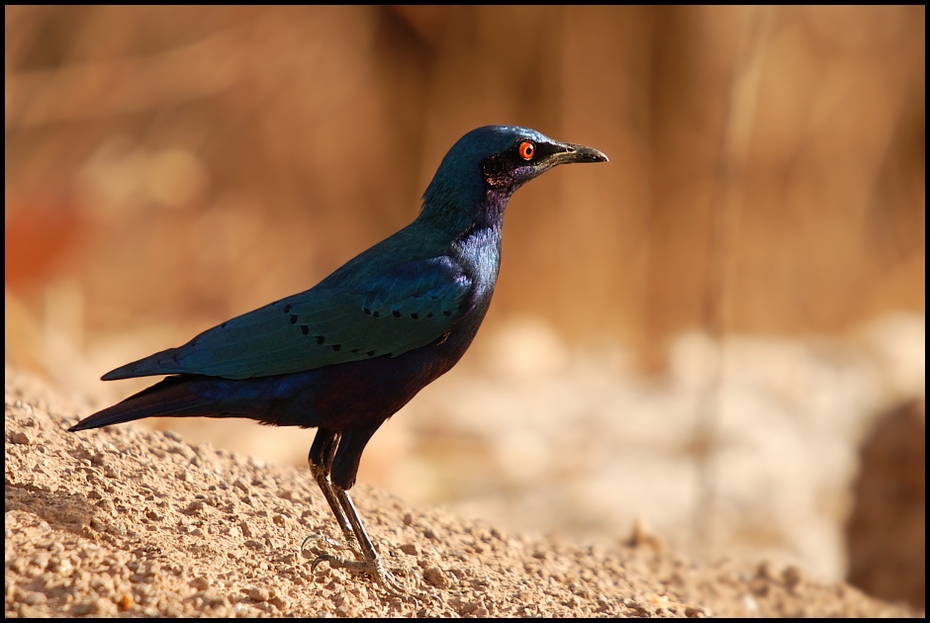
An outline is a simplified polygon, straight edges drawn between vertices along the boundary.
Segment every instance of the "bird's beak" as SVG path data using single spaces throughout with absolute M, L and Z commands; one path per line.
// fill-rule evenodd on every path
M 579 144 L 563 143 L 558 143 L 558 150 L 550 156 L 551 166 L 568 163 L 605 162 L 609 160 L 607 156 L 599 150 Z

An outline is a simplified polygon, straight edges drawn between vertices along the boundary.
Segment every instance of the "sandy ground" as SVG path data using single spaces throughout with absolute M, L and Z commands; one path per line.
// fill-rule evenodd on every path
M 685 561 L 649 534 L 636 534 L 625 544 L 584 548 L 565 541 L 521 535 L 435 509 L 411 507 L 402 500 L 361 484 L 352 491 L 358 507 L 381 553 L 409 586 L 435 595 L 417 604 L 390 596 L 367 579 L 322 566 L 311 573 L 314 552 L 298 553 L 299 543 L 310 534 L 339 538 L 332 518 L 306 469 L 279 467 L 203 444 L 190 445 L 175 433 L 153 432 L 131 424 L 75 434 L 65 431 L 87 408 L 67 401 L 37 379 L 6 368 L 5 452 L 6 534 L 6 616 L 88 615 L 192 616 L 909 616 L 911 610 L 869 598 L 847 584 L 814 582 L 798 565 L 781 567 L 764 561 L 730 560 L 708 565 Z
M 897 315 L 876 320 L 843 336 L 772 337 L 728 336 L 724 349 L 698 333 L 682 335 L 672 344 L 668 371 L 649 377 L 637 374 L 633 358 L 617 345 L 571 346 L 546 324 L 526 317 L 486 328 L 458 366 L 429 386 L 382 427 L 365 450 L 357 482 L 397 494 L 410 506 L 440 507 L 459 516 L 483 519 L 506 533 L 545 534 L 576 544 L 611 546 L 642 524 L 682 557 L 709 563 L 724 558 L 767 561 L 779 568 L 794 564 L 825 583 L 846 579 L 852 564 L 847 528 L 855 503 L 877 506 L 856 497 L 855 486 L 862 472 L 861 449 L 888 408 L 924 395 L 925 337 L 923 317 Z M 47 349 L 56 365 L 53 385 L 60 394 L 89 403 L 78 411 L 83 414 L 114 403 L 152 383 L 152 378 L 100 383 L 100 373 L 189 337 L 205 327 L 189 326 L 172 336 L 151 327 L 110 339 L 85 358 L 64 356 L 70 351 L 54 340 Z M 305 469 L 314 431 L 257 426 L 252 421 L 152 418 L 137 423 L 150 429 L 178 432 L 188 443 L 205 443 L 276 465 Z M 923 557 L 916 557 L 887 580 L 900 587 L 897 575 L 910 574 L 922 597 L 911 604 L 922 604 Z M 923 514 L 914 530 L 897 532 L 903 552 L 923 552 Z M 895 483 L 912 477 L 900 465 L 886 474 Z M 872 538 L 868 546 L 887 553 L 887 546 Z M 897 591 L 878 594 L 888 599 L 902 594 Z M 714 380 L 715 361 L 721 366 L 719 380 Z M 915 435 L 923 440 L 922 424 Z

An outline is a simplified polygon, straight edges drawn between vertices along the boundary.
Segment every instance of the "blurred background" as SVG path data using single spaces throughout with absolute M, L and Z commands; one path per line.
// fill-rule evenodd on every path
M 315 284 L 342 263 L 415 218 L 422 193 L 444 153 L 465 131 L 490 123 L 527 125 L 559 140 L 589 144 L 610 155 L 610 164 L 559 169 L 519 191 L 508 207 L 501 279 L 485 325 L 460 365 L 425 391 L 378 432 L 363 458 L 360 482 L 386 488 L 414 502 L 441 504 L 514 530 L 548 532 L 581 542 L 637 541 L 712 560 L 730 554 L 797 563 L 826 580 L 847 577 L 877 595 L 923 604 L 924 565 L 925 223 L 925 11 L 923 7 L 634 8 L 630 7 L 66 7 L 5 7 L 5 362 L 40 372 L 93 409 L 122 398 L 151 381 L 101 383 L 98 376 L 122 363 L 183 342 L 216 323 Z M 284 432 L 244 422 L 149 420 L 152 425 L 278 462 L 304 466 L 313 431 Z

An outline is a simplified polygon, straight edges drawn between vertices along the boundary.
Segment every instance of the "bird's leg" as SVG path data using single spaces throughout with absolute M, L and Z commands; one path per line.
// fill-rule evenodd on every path
M 388 592 L 403 598 L 409 598 L 416 602 L 416 598 L 411 595 L 409 589 L 405 588 L 385 566 L 375 547 L 366 531 L 355 506 L 347 491 L 336 485 L 331 485 L 352 528 L 356 541 L 359 545 L 362 558 L 357 561 L 348 561 L 337 557 L 325 555 L 318 558 L 314 563 L 315 565 L 324 560 L 328 561 L 331 567 L 362 571 L 369 574 Z
M 325 468 L 317 465 L 311 465 L 311 471 L 331 509 L 335 518 L 343 533 L 346 541 L 345 546 L 321 535 L 312 535 L 307 537 L 300 546 L 302 550 L 310 540 L 317 539 L 322 540 L 330 545 L 350 549 L 358 560 L 364 560 L 363 554 L 360 549 L 351 525 L 341 506 Z M 319 559 L 313 564 L 316 566 Z
M 353 561 L 327 554 L 319 555 L 312 564 L 311 572 L 322 562 L 326 561 L 334 568 L 344 568 L 368 573 L 390 593 L 405 598 L 411 598 L 408 592 L 384 565 L 364 527 L 353 503 L 347 492 L 331 483 L 328 475 L 318 466 L 313 465 L 311 469 L 319 485 L 346 537 L 347 542 L 357 560 Z M 305 539 L 301 546 L 301 550 L 308 541 L 319 537 L 311 536 Z M 332 542 L 324 537 L 327 542 Z
M 360 550 L 352 527 L 333 488 L 329 475 L 335 453 L 340 437 L 339 433 L 325 429 L 319 429 L 311 448 L 308 459 L 311 471 L 346 539 L 346 548 L 350 549 L 359 561 L 365 560 Z M 311 535 L 304 540 L 301 545 L 301 551 L 310 540 L 319 539 L 330 545 L 341 546 L 332 540 L 320 535 Z M 314 568 L 320 560 L 314 561 Z
M 345 536 L 346 541 L 356 560 L 346 560 L 336 556 L 325 554 L 318 556 L 311 566 L 311 572 L 321 562 L 326 561 L 334 568 L 343 568 L 368 573 L 389 593 L 416 601 L 403 586 L 385 566 L 375 547 L 366 531 L 355 506 L 345 489 L 332 483 L 330 476 L 336 448 L 342 436 L 337 432 L 320 428 L 315 438 L 309 456 L 311 471 Z M 310 540 L 317 537 L 311 536 L 304 540 L 301 548 Z

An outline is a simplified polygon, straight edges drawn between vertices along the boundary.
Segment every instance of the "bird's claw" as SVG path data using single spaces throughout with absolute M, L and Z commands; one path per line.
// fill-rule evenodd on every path
M 415 607 L 419 606 L 419 598 L 430 597 L 428 593 L 413 592 L 402 584 L 383 564 L 380 559 L 372 562 L 346 560 L 326 553 L 317 557 L 311 565 L 311 573 L 315 572 L 316 567 L 323 562 L 328 562 L 331 568 L 341 568 L 356 572 L 362 572 L 369 575 L 389 593 L 399 598 L 411 601 Z

